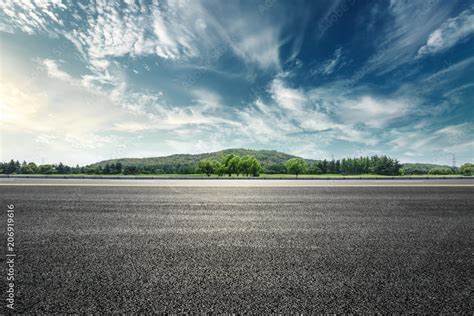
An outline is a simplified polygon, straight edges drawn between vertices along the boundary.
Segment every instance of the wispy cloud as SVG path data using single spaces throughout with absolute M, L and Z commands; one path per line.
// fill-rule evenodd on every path
M 255 135 L 269 139 L 283 139 L 293 134 L 304 133 L 324 133 L 327 140 L 340 140 L 372 145 L 376 144 L 379 139 L 377 130 L 385 127 L 393 121 L 405 117 L 412 107 L 402 99 L 390 99 L 378 98 L 368 95 L 355 97 L 351 96 L 342 96 L 339 89 L 332 87 L 320 87 L 306 90 L 290 88 L 280 75 L 272 81 L 268 91 L 274 103 L 269 105 L 258 99 L 239 115 L 243 130 L 249 130 Z
M 235 146 L 278 149 L 307 156 L 327 154 L 334 151 L 342 155 L 360 152 L 404 154 L 411 157 L 428 157 L 438 150 L 459 150 L 459 154 L 468 157 L 469 139 L 473 132 L 461 124 L 471 124 L 472 84 L 470 80 L 474 58 L 465 44 L 473 40 L 473 6 L 469 4 L 440 1 L 415 2 L 394 0 L 375 4 L 367 2 L 349 1 L 291 3 L 283 1 L 264 4 L 264 9 L 252 2 L 166 1 L 128 1 L 118 4 L 109 0 L 84 2 L 62 1 L 8 1 L 0 1 L 0 31 L 2 51 L 0 86 L 1 131 L 37 149 L 52 150 L 48 157 L 73 155 L 87 162 L 112 156 L 152 155 L 179 152 L 207 151 Z
M 464 11 L 456 17 L 449 19 L 433 32 L 429 36 L 427 42 L 418 51 L 417 57 L 421 57 L 425 55 L 434 54 L 445 50 L 457 44 L 458 42 L 474 33 L 474 6 L 469 9 Z
M 344 119 L 346 121 L 350 121 L 356 123 L 364 124 L 370 127 L 379 128 L 384 126 L 392 120 L 403 117 L 407 114 L 410 109 L 410 104 L 404 100 L 378 100 L 370 96 L 364 96 L 355 101 L 348 101 L 343 104 L 340 114 Z
M 455 77 L 462 75 L 461 70 L 471 68 L 474 63 L 474 56 L 473 56 L 452 64 L 447 64 L 447 66 L 423 79 L 423 83 L 428 85 L 428 88 L 432 88 L 437 85 L 444 83 Z
M 425 2 L 393 0 L 390 4 L 388 11 L 393 19 L 393 23 L 388 23 L 384 30 L 377 35 L 377 51 L 383 51 L 374 55 L 369 61 L 373 70 L 377 70 L 379 74 L 393 70 L 401 65 L 412 62 L 418 51 L 430 33 L 448 18 L 454 7 L 454 3 L 438 1 L 429 1 Z
M 47 74 L 52 78 L 53 78 L 65 81 L 72 82 L 73 80 L 71 76 L 67 73 L 66 72 L 61 70 L 58 65 L 56 61 L 49 59 L 45 59 L 39 62 L 46 68 Z
M 1 29 L 9 29 L 7 30 L 18 29 L 29 34 L 33 34 L 36 32 L 41 31 L 54 33 L 49 24 L 54 24 L 56 27 L 65 25 L 59 17 L 59 12 L 67 10 L 67 6 L 59 0 L 47 1 L 36 0 L 28 1 L 19 1 L 8 0 L 0 2 L 0 9 L 6 16 L 10 18 L 9 23 Z M 4 25 L 3 22 L 0 24 Z
M 421 129 L 412 129 L 405 131 L 395 129 L 390 132 L 391 136 L 390 144 L 396 148 L 401 149 L 408 154 L 406 156 L 423 157 L 428 160 L 425 162 L 441 163 L 449 161 L 453 153 L 460 155 L 465 159 L 473 159 L 474 143 L 471 139 L 470 135 L 472 135 L 473 129 L 472 125 L 468 123 L 460 123 L 462 124 L 450 125 L 440 128 L 430 127 L 428 126 Z M 407 157 L 407 162 L 412 160 Z
M 343 56 L 342 49 L 340 46 L 339 48 L 335 50 L 333 58 L 327 60 L 322 63 L 316 68 L 312 71 L 313 76 L 314 75 L 318 74 L 329 75 L 333 73 L 339 68 L 343 66 Z
M 233 43 L 231 44 L 236 54 L 243 58 L 254 62 L 263 68 L 276 67 L 280 67 L 279 62 L 279 33 L 275 29 L 269 28 L 254 34 L 245 33 L 240 38 L 237 43 Z
M 297 89 L 293 89 L 286 86 L 282 79 L 277 78 L 272 81 L 270 88 L 270 92 L 273 99 L 278 105 L 285 109 L 290 110 L 296 111 L 300 110 L 303 105 L 306 101 L 306 97 L 303 92 Z
M 60 15 L 48 9 L 57 7 L 63 10 L 67 7 L 59 1 L 52 2 L 34 1 L 30 3 L 8 1 L 0 3 L 0 8 L 10 19 L 11 26 L 30 34 L 41 32 L 64 36 L 74 44 L 94 66 L 100 66 L 108 57 L 154 55 L 171 60 L 200 57 L 203 61 L 216 47 L 227 45 L 231 47 L 235 54 L 246 62 L 252 62 L 261 67 L 266 68 L 279 65 L 279 25 L 271 25 L 255 13 L 243 11 L 232 3 L 226 12 L 235 12 L 233 16 L 217 16 L 207 8 L 210 4 L 203 5 L 200 1 L 185 2 L 173 1 L 148 5 L 132 2 L 117 6 L 108 1 L 92 2 L 86 5 L 80 4 L 74 10 L 66 11 Z M 76 9 L 84 16 L 81 23 L 69 23 L 69 28 L 64 28 L 63 18 L 70 13 L 73 20 L 77 19 L 78 14 L 72 14 Z

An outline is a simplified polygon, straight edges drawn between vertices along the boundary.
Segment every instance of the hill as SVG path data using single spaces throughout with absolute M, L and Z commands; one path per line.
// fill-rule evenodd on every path
M 241 156 L 248 155 L 254 156 L 260 161 L 265 173 L 285 173 L 284 165 L 287 160 L 296 156 L 291 155 L 273 150 L 255 150 L 238 148 L 236 149 L 228 149 L 216 152 L 197 154 L 176 154 L 168 156 L 143 158 L 125 158 L 105 160 L 91 165 L 93 167 L 99 166 L 103 167 L 107 164 L 120 162 L 124 166 L 131 165 L 143 167 L 152 166 L 163 173 L 192 173 L 199 161 L 204 159 L 217 160 L 221 157 L 228 154 L 233 154 Z M 307 159 L 308 163 L 315 161 Z
M 198 162 L 203 159 L 212 160 L 218 160 L 223 156 L 229 154 L 233 154 L 241 156 L 250 155 L 255 156 L 260 162 L 263 168 L 263 173 L 286 173 L 285 164 L 287 160 L 296 156 L 272 150 L 254 150 L 248 149 L 237 148 L 233 149 L 227 149 L 215 152 L 196 154 L 177 154 L 159 157 L 137 158 L 123 158 L 106 160 L 90 165 L 90 167 L 103 167 L 107 164 L 117 163 L 119 162 L 124 166 L 134 166 L 147 169 L 147 173 L 170 174 L 188 174 L 195 173 Z M 423 163 L 406 163 L 401 166 L 404 170 L 404 174 L 427 174 L 429 170 L 435 167 L 450 167 L 442 165 Z M 310 164 L 317 160 L 305 159 Z M 347 171 L 345 173 L 355 173 Z
M 433 168 L 437 167 L 450 168 L 452 167 L 447 165 L 442 165 L 426 163 L 404 163 L 401 167 L 407 170 L 419 170 L 426 171 L 426 172 Z

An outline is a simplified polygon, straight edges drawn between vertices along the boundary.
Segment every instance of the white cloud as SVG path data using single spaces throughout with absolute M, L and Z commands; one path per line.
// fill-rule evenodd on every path
M 431 54 L 434 54 L 447 49 L 455 45 L 460 41 L 473 33 L 474 33 L 474 9 L 469 9 L 464 11 L 456 17 L 449 19 L 429 35 L 428 39 L 425 44 L 418 51 L 418 57 Z
M 213 110 L 213 111 L 217 110 L 222 107 L 224 103 L 221 97 L 221 96 L 214 92 L 204 89 L 196 89 L 192 91 L 193 96 L 195 97 L 194 101 L 202 105 L 205 110 Z
M 35 33 L 38 30 L 49 32 L 51 32 L 51 28 L 47 24 L 52 23 L 58 26 L 62 26 L 63 24 L 59 19 L 58 12 L 53 12 L 56 10 L 63 10 L 67 7 L 60 1 L 46 1 L 36 0 L 24 1 L 6 0 L 0 2 L 0 10 L 2 10 L 6 16 L 10 18 L 12 22 L 9 25 L 9 30 L 14 29 L 18 29 L 26 33 L 31 34 Z
M 277 104 L 286 109 L 295 111 L 299 110 L 306 101 L 306 97 L 303 92 L 302 92 L 297 89 L 288 88 L 281 79 L 278 78 L 273 80 L 271 84 L 270 91 L 272 97 L 277 103 Z
M 301 131 L 301 129 L 292 122 L 290 120 L 285 114 L 265 104 L 260 100 L 257 99 L 253 104 L 251 104 L 245 109 L 239 112 L 239 131 L 251 139 L 262 142 L 276 141 L 280 141 L 289 134 Z
M 48 76 L 52 77 L 53 78 L 65 81 L 72 82 L 73 80 L 71 76 L 67 73 L 61 70 L 58 65 L 56 61 L 49 59 L 45 59 L 41 61 L 40 61 L 42 65 L 44 65 L 46 69 Z
M 407 152 L 407 161 L 411 161 L 410 156 L 416 156 L 419 163 L 421 159 L 426 159 L 425 162 L 449 164 L 453 153 L 462 161 L 472 161 L 474 150 L 474 143 L 471 138 L 473 127 L 471 123 L 461 123 L 463 124 L 450 125 L 439 127 L 427 126 L 421 129 L 410 126 L 408 130 L 404 130 L 394 129 L 389 132 L 390 143 L 395 149 Z
M 407 131 L 400 131 L 396 129 L 391 131 L 391 141 L 389 142 L 397 147 L 411 152 L 420 154 L 430 152 L 452 153 L 450 150 L 451 147 L 466 143 L 471 143 L 472 141 L 469 135 L 472 135 L 473 129 L 472 125 L 468 123 L 461 123 L 463 124 L 449 125 L 442 127 L 434 128 L 429 126 L 422 129 L 411 129 Z M 458 154 L 469 153 L 473 156 L 472 147 L 459 148 Z
M 355 101 L 347 101 L 343 104 L 339 115 L 347 122 L 357 123 L 361 123 L 374 128 L 380 128 L 384 126 L 389 122 L 394 119 L 402 117 L 406 115 L 410 109 L 409 103 L 403 100 L 379 100 L 370 96 L 364 96 Z
M 246 60 L 252 61 L 263 68 L 275 67 L 279 69 L 279 31 L 270 27 L 257 33 L 247 32 L 249 30 L 244 30 L 241 37 L 235 42 L 230 43 L 236 54 Z
M 311 108 L 311 100 L 309 96 L 311 93 L 299 89 L 289 88 L 281 78 L 278 77 L 273 80 L 269 91 L 271 94 L 272 98 L 280 107 L 284 111 L 286 116 L 290 118 L 296 122 L 300 131 L 322 131 L 338 127 L 338 124 L 329 117 L 327 113 L 318 109 Z
M 451 125 L 447 126 L 440 129 L 433 133 L 436 135 L 442 135 L 448 137 L 451 143 L 456 143 L 467 135 L 469 134 L 469 132 L 474 130 L 474 128 L 472 124 L 466 123 L 461 123 L 463 124 Z
M 412 62 L 418 51 L 425 41 L 429 34 L 448 18 L 456 4 L 455 2 L 441 1 L 414 1 L 392 0 L 389 7 L 389 12 L 393 18 L 393 23 L 387 23 L 387 26 L 378 33 L 374 35 L 374 39 L 377 44 L 377 50 L 360 72 L 361 76 L 376 70 L 379 74 L 391 71 L 403 64 Z
M 369 145 L 373 145 L 379 142 L 379 136 L 370 129 L 383 127 L 391 120 L 406 115 L 406 107 L 399 102 L 391 100 L 376 100 L 370 97 L 360 98 L 358 102 L 354 102 L 342 96 L 333 87 L 321 87 L 307 91 L 288 87 L 283 76 L 279 75 L 272 82 L 268 90 L 275 104 L 269 105 L 258 99 L 238 115 L 242 132 L 250 137 L 268 142 L 273 141 L 277 142 L 294 137 L 291 135 L 317 135 L 323 133 L 326 141 L 340 140 Z M 355 126 L 362 122 L 368 129 Z
M 30 2 L 21 2 L 8 1 L 0 3 L 0 8 L 8 17 L 12 27 L 29 34 L 44 32 L 57 36 L 62 35 L 72 42 L 94 68 L 102 69 L 99 64 L 108 59 L 128 55 L 134 56 L 155 55 L 165 59 L 180 60 L 193 59 L 193 63 L 198 62 L 197 57 L 204 62 L 217 50 L 225 50 L 227 46 L 246 63 L 254 64 L 262 68 L 279 67 L 280 25 L 272 24 L 252 11 L 244 10 L 235 3 L 227 3 L 226 14 L 217 14 L 208 8 L 211 4 L 204 5 L 199 1 L 169 1 L 146 4 L 131 2 L 119 8 L 111 1 L 103 1 L 93 2 L 86 5 L 78 4 L 75 9 L 62 14 L 71 14 L 74 21 L 79 14 L 85 23 L 69 23 L 66 29 L 59 13 L 65 7 L 59 2 L 36 1 Z
M 312 72 L 313 75 L 318 74 L 330 75 L 331 74 L 336 70 L 342 66 L 343 64 L 342 60 L 343 60 L 342 48 L 340 46 L 334 53 L 334 57 L 325 61 L 314 70 Z
M 223 143 L 222 140 L 217 139 L 217 137 L 213 137 L 212 139 L 208 138 L 205 140 L 199 140 L 195 142 L 191 143 L 183 141 L 173 140 L 166 140 L 166 144 L 168 145 L 170 154 L 179 154 L 196 153 L 200 153 L 213 152 L 229 148 L 227 143 Z
M 473 68 L 471 67 L 474 63 L 474 56 L 460 61 L 454 64 L 449 63 L 445 65 L 442 69 L 427 77 L 422 80 L 421 84 L 422 86 L 417 88 L 421 91 L 431 91 L 435 87 L 451 81 L 456 77 L 465 75 L 462 70 Z
M 65 156 L 76 155 L 83 161 L 100 159 L 98 148 L 108 148 L 108 154 L 118 146 L 144 145 L 146 149 L 131 151 L 126 154 L 175 152 L 209 151 L 239 144 L 257 144 L 288 149 L 293 152 L 302 152 L 302 148 L 316 154 L 326 152 L 323 147 L 335 141 L 354 143 L 361 147 L 379 144 L 385 139 L 384 131 L 395 120 L 401 121 L 410 116 L 415 105 L 405 102 L 414 89 L 384 97 L 373 95 L 371 88 L 361 85 L 343 92 L 339 81 L 313 88 L 290 85 L 291 76 L 277 75 L 269 84 L 266 94 L 244 105 L 226 104 L 215 86 L 211 89 L 196 85 L 185 91 L 167 90 L 168 84 L 159 80 L 151 82 L 149 90 L 137 88 L 140 82 L 128 82 L 127 75 L 134 79 L 133 70 L 140 70 L 140 78 L 148 75 L 138 63 L 143 56 L 157 56 L 156 69 L 165 70 L 171 64 L 187 71 L 192 67 L 221 74 L 218 61 L 221 55 L 230 53 L 239 60 L 237 65 L 251 72 L 259 73 L 268 69 L 280 70 L 280 46 L 292 42 L 281 38 L 284 19 L 260 15 L 232 2 L 220 3 L 193 1 L 165 1 L 148 5 L 133 1 L 118 8 L 107 1 L 73 5 L 74 9 L 66 10 L 57 2 L 4 1 L 0 5 L 13 30 L 29 33 L 47 33 L 53 36 L 64 36 L 78 49 L 86 64 L 80 76 L 69 75 L 61 61 L 50 59 L 39 60 L 45 75 L 41 81 L 34 81 L 30 90 L 23 87 L 24 78 L 7 78 L 15 75 L 14 66 L 0 81 L 1 107 L 2 132 L 8 132 L 8 126 L 14 124 L 17 130 L 11 139 L 31 138 L 35 144 L 55 153 L 60 152 Z M 416 10 L 423 4 L 394 1 L 389 9 L 395 21 L 375 41 L 388 44 L 385 52 L 372 58 L 365 73 L 375 69 L 388 70 L 411 60 L 423 44 L 433 50 L 442 50 L 456 37 L 465 33 L 458 20 L 452 28 L 442 23 L 449 17 L 451 5 L 430 4 L 423 15 Z M 404 133 L 390 135 L 394 145 L 412 154 L 440 140 L 458 139 L 459 142 L 446 143 L 447 148 L 470 143 L 454 127 L 434 129 L 422 138 Z M 317 73 L 326 75 L 335 74 L 346 60 L 339 47 L 332 57 L 320 64 Z M 438 72 L 429 85 L 437 84 L 448 75 L 463 74 L 457 70 L 471 64 L 471 58 Z M 184 104 L 169 104 L 174 98 L 158 91 L 176 93 L 178 100 L 190 99 Z M 290 59 L 296 58 L 299 48 L 293 48 Z M 435 28 L 450 30 L 434 34 Z M 422 124 L 413 128 L 430 128 Z M 433 34 L 433 39 L 426 41 Z
M 34 80 L 26 87 L 24 83 L 30 74 L 17 71 L 24 66 L 17 64 L 3 64 L 0 80 L 0 133 L 6 137 L 2 142 L 2 148 L 12 148 L 0 154 L 2 160 L 14 158 L 29 159 L 39 162 L 41 157 L 46 157 L 47 161 L 61 161 L 71 163 L 90 163 L 102 158 L 125 156 L 127 152 L 117 152 L 118 146 L 135 144 L 140 135 L 139 131 L 166 133 L 188 128 L 197 129 L 200 125 L 215 128 L 221 125 L 231 127 L 235 123 L 224 118 L 218 112 L 221 108 L 221 98 L 215 93 L 205 90 L 195 90 L 196 101 L 192 104 L 179 107 L 168 105 L 163 101 L 161 92 L 155 94 L 145 91 L 133 92 L 126 86 L 110 91 L 102 91 L 84 84 L 83 80 L 75 78 L 60 69 L 57 62 L 53 60 L 39 60 L 42 80 Z M 135 135 L 133 140 L 122 141 L 129 134 Z M 27 146 L 14 145 L 20 140 Z M 214 131 L 215 136 L 221 134 Z

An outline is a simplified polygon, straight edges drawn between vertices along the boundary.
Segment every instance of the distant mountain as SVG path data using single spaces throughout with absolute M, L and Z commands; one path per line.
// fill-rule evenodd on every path
M 296 156 L 272 150 L 254 150 L 248 149 L 236 148 L 234 149 L 227 149 L 215 152 L 196 154 L 177 154 L 159 157 L 139 158 L 123 158 L 101 161 L 91 165 L 93 167 L 99 166 L 103 167 L 107 164 L 120 162 L 124 166 L 128 165 L 142 167 L 152 166 L 161 173 L 193 173 L 199 161 L 204 159 L 217 160 L 221 157 L 228 154 L 233 154 L 241 156 L 248 155 L 254 156 L 260 161 L 265 173 L 286 173 L 285 164 L 287 160 Z M 408 174 L 412 169 L 415 173 L 421 170 L 427 173 L 431 168 L 438 167 L 445 167 L 449 168 L 450 166 L 425 163 L 403 163 L 402 168 L 409 170 Z M 304 159 L 309 163 L 316 161 L 311 159 Z
M 95 167 L 99 166 L 103 167 L 107 164 L 120 162 L 124 166 L 128 165 L 141 166 L 153 166 L 161 170 L 165 173 L 172 173 L 194 169 L 198 162 L 203 159 L 216 160 L 225 155 L 229 154 L 233 154 L 241 156 L 248 155 L 255 156 L 260 162 L 265 172 L 285 172 L 284 165 L 287 160 L 296 156 L 291 155 L 273 150 L 255 150 L 236 148 L 238 149 L 228 149 L 216 152 L 197 154 L 176 154 L 168 156 L 144 158 L 125 158 L 105 160 L 91 165 Z M 309 162 L 313 162 L 314 160 L 305 159 Z
M 442 165 L 426 163 L 404 163 L 401 167 L 407 170 L 419 170 L 428 171 L 433 168 L 438 167 L 451 168 L 451 166 L 446 165 Z

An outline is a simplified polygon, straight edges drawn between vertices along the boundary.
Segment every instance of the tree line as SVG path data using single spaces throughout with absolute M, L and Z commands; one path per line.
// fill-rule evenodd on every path
M 219 176 L 230 175 L 258 176 L 265 171 L 260 161 L 253 156 L 249 155 L 240 156 L 232 154 L 227 154 L 215 160 L 200 160 L 194 167 L 186 166 L 149 165 L 145 166 L 135 165 L 124 165 L 119 162 L 106 164 L 102 166 L 69 166 L 62 163 L 56 164 L 44 164 L 38 165 L 33 162 L 22 162 L 11 160 L 10 162 L 0 163 L 0 174 L 98 174 L 109 175 L 160 174 L 176 173 L 181 174 L 195 174 L 202 173 L 210 176 L 214 174 Z M 474 165 L 468 162 L 459 168 L 441 167 L 434 167 L 428 170 L 416 169 L 404 169 L 397 159 L 386 156 L 373 156 L 371 157 L 348 158 L 333 160 L 322 160 L 309 162 L 301 158 L 291 158 L 284 164 L 270 170 L 280 170 L 280 173 L 285 173 L 298 175 L 303 174 L 339 174 L 343 175 L 364 174 L 395 175 L 429 174 L 436 175 L 455 174 L 472 175 L 474 171 Z M 167 170 L 174 170 L 168 173 Z
M 304 164 L 302 160 L 300 163 L 303 163 L 303 171 L 300 173 L 317 174 L 342 174 L 346 175 L 357 174 L 369 174 L 394 175 L 400 174 L 401 165 L 398 160 L 384 155 L 385 156 L 379 156 L 352 158 L 346 158 L 334 160 L 323 160 L 314 162 L 309 164 Z M 300 158 L 293 158 L 293 162 L 296 159 L 302 159 Z

